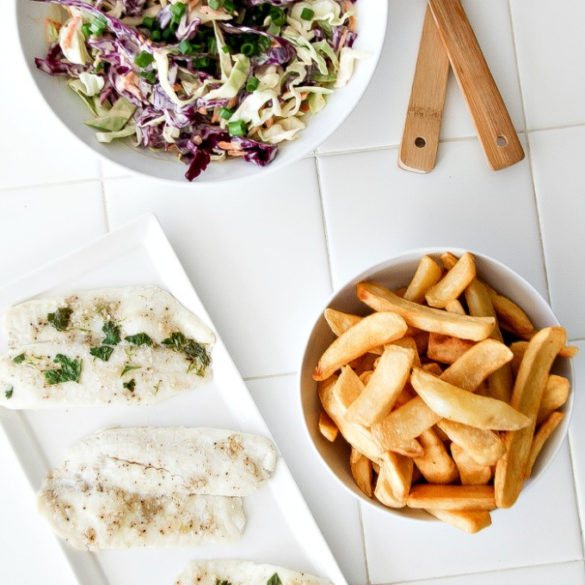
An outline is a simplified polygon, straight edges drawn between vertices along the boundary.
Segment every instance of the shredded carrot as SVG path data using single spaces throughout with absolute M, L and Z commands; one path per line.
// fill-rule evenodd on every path
M 340 49 L 345 46 L 345 43 L 347 39 L 348 33 L 349 32 L 347 28 L 343 33 L 339 43 L 339 47 Z
M 356 21 L 355 16 L 351 15 L 349 18 L 349 30 L 354 31 L 355 31 L 355 27 Z M 348 12 L 353 9 L 349 0 L 345 0 L 344 5 L 344 10 Z
M 274 122 L 274 117 L 270 118 L 265 122 L 265 125 L 267 129 L 273 126 Z
M 246 154 L 244 151 L 240 150 L 231 150 L 227 151 L 227 154 L 231 156 L 245 156 Z
M 198 108 L 197 112 L 203 115 L 207 114 L 207 108 L 204 106 Z
M 66 32 L 64 37 L 61 42 L 62 49 L 67 49 L 70 47 L 72 39 L 74 35 L 78 25 L 80 21 L 80 17 L 74 17 L 65 28 Z
M 234 150 L 241 150 L 241 145 L 237 143 L 224 141 L 218 141 L 218 146 L 223 149 L 227 151 Z
M 218 122 L 219 120 L 219 115 L 220 107 L 218 106 L 217 105 L 214 109 L 213 114 L 211 119 L 211 123 L 214 124 Z
M 233 98 L 228 101 L 227 107 L 231 109 L 232 108 L 236 106 L 238 102 L 237 98 Z
M 302 92 L 300 95 L 302 100 L 305 100 L 307 98 L 308 94 L 307 92 Z
M 310 107 L 307 103 L 301 105 L 300 110 L 304 112 L 308 112 L 310 111 Z

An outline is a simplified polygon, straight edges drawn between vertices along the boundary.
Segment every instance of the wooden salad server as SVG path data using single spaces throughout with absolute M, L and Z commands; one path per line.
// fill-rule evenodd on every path
M 401 168 L 412 171 L 426 173 L 434 168 L 436 160 L 450 63 L 430 9 L 427 6 L 416 66 L 400 149 L 398 163 Z
M 477 133 L 490 167 L 495 171 L 516 163 L 524 158 L 524 152 L 505 105 L 480 48 L 477 40 L 461 4 L 460 0 L 427 0 L 460 88 L 466 101 L 475 125 Z

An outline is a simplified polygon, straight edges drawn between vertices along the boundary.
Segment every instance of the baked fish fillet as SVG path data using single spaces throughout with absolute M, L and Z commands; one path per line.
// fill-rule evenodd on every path
M 184 569 L 176 581 L 174 585 L 215 585 L 226 582 L 230 585 L 267 585 L 268 582 L 276 584 L 289 585 L 330 585 L 328 580 L 304 573 L 295 571 L 275 565 L 255 563 L 250 561 L 221 559 L 217 560 L 191 561 Z M 278 580 L 273 576 L 278 575 Z
M 56 533 L 76 549 L 91 550 L 138 547 L 159 547 L 186 546 L 230 542 L 240 538 L 246 522 L 241 498 L 235 497 L 178 494 L 144 496 L 123 490 L 88 484 L 79 477 L 64 476 L 57 470 L 46 478 L 38 495 L 38 509 L 46 518 Z
M 83 343 L 93 346 L 99 345 L 104 338 L 103 328 L 105 323 L 111 323 L 120 327 L 121 338 L 142 333 L 146 334 L 157 344 L 168 338 L 175 332 L 180 332 L 187 338 L 193 339 L 201 344 L 214 344 L 215 336 L 209 327 L 165 290 L 153 285 L 142 285 L 81 291 L 65 296 L 35 299 L 12 306 L 5 313 L 4 321 L 9 347 L 17 347 L 36 342 Z
M 200 355 L 194 357 L 177 348 L 164 345 L 136 345 L 122 340 L 113 346 L 107 346 L 107 361 L 92 354 L 92 348 L 84 344 L 61 344 L 50 342 L 32 344 L 12 349 L 8 355 L 0 357 L 0 405 L 14 409 L 37 409 L 53 407 L 94 406 L 125 403 L 130 404 L 153 404 L 194 388 L 211 378 L 210 355 L 202 345 Z M 103 345 L 97 351 L 103 351 Z
M 80 476 L 88 483 L 137 492 L 142 496 L 151 496 L 163 493 L 209 494 L 228 496 L 244 496 L 253 493 L 273 474 L 276 464 L 277 454 L 271 441 L 262 436 L 212 428 L 160 427 L 130 427 L 126 428 L 109 428 L 83 438 L 70 448 L 62 467 L 65 475 Z

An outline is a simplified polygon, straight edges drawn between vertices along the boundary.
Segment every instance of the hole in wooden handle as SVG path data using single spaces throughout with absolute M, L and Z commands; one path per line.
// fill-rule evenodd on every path
M 414 141 L 415 146 L 418 148 L 424 148 L 426 145 L 426 140 L 422 137 L 417 137 Z
M 508 141 L 506 137 L 504 136 L 498 136 L 496 141 L 498 146 L 501 147 L 503 147 L 507 145 L 508 143 Z

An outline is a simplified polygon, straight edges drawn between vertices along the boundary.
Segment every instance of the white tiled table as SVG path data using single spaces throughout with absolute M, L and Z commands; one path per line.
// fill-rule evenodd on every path
M 356 111 L 313 157 L 240 188 L 194 189 L 188 185 L 169 186 L 133 176 L 96 158 L 62 128 L 36 94 L 18 54 L 15 30 L 5 25 L 0 44 L 3 59 L 0 99 L 0 284 L 98 236 L 148 210 L 157 215 L 266 418 L 350 584 L 406 583 L 547 585 L 551 583 L 585 585 L 582 531 L 585 519 L 585 301 L 585 3 L 581 0 L 466 0 L 465 6 L 527 152 L 524 162 L 497 173 L 488 170 L 460 94 L 451 79 L 437 167 L 429 176 L 399 171 L 396 160 L 424 10 L 424 0 L 390 0 L 388 38 L 378 74 Z M 308 328 L 330 292 L 358 271 L 406 249 L 430 245 L 453 246 L 484 252 L 509 264 L 546 296 L 582 353 L 576 359 L 576 402 L 569 438 L 549 471 L 511 510 L 495 514 L 493 527 L 471 538 L 439 524 L 410 523 L 358 504 L 321 467 L 302 429 L 295 375 Z M 75 581 L 51 533 L 35 514 L 33 495 L 4 437 L 0 434 L 0 584 L 5 585 L 72 585 Z

